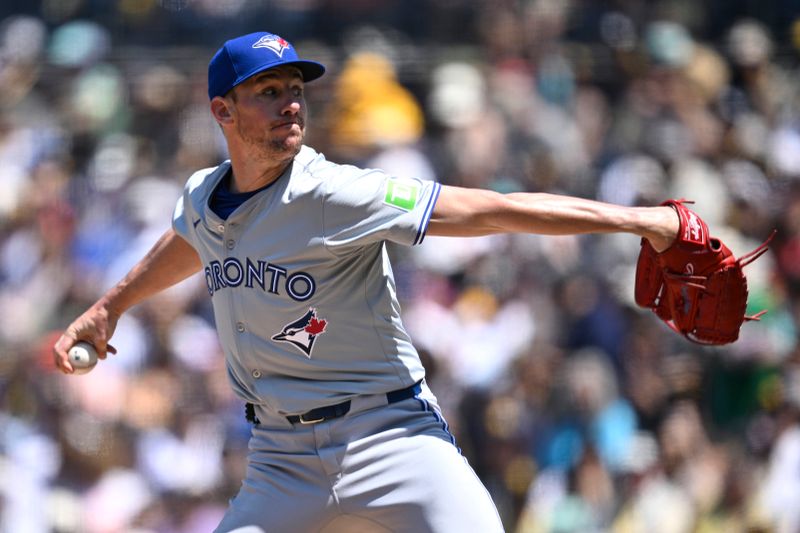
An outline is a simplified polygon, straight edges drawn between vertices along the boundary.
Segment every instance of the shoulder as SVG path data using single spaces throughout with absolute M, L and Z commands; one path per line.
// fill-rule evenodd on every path
M 381 170 L 360 168 L 354 165 L 337 163 L 327 160 L 324 154 L 320 153 L 309 147 L 304 146 L 294 160 L 297 167 L 296 172 L 303 174 L 308 178 L 328 183 L 332 182 L 341 184 L 350 181 L 356 180 L 368 174 L 379 173 L 384 174 Z
M 218 166 L 205 168 L 197 171 L 190 176 L 185 185 L 185 191 L 191 195 L 202 193 L 207 190 L 211 191 L 216 185 L 221 177 L 225 175 L 230 170 L 230 161 L 226 160 Z
M 363 196 L 363 192 L 359 193 L 364 177 L 379 171 L 361 168 L 353 165 L 335 163 L 326 159 L 325 155 L 305 146 L 295 158 L 290 187 L 291 198 L 295 200 L 302 196 L 328 202 L 332 198 L 337 198 L 343 195 L 347 196 L 354 195 L 358 197 Z M 368 180 L 375 182 L 380 182 L 380 180 Z
M 209 198 L 220 179 L 230 170 L 230 162 L 226 161 L 215 167 L 211 167 L 199 170 L 192 174 L 187 181 L 184 187 L 182 195 L 178 202 L 182 212 L 188 211 L 192 211 L 196 213 L 202 213 Z

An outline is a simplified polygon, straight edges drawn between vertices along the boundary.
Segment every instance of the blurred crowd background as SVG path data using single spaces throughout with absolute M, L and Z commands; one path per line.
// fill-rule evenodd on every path
M 266 28 L 292 41 L 303 55 L 326 63 L 329 74 L 307 87 L 310 111 L 308 142 L 330 159 L 453 184 L 499 190 L 563 193 L 628 205 L 649 205 L 684 196 L 737 255 L 748 252 L 778 228 L 770 252 L 748 268 L 751 312 L 770 309 L 760 322 L 745 324 L 739 342 L 722 348 L 704 348 L 684 340 L 632 300 L 638 240 L 632 236 L 429 238 L 417 249 L 391 247 L 406 324 L 425 359 L 430 381 L 466 457 L 489 488 L 509 532 L 799 532 L 800 528 L 800 135 L 800 2 L 774 0 L 2 0 L 0 21 L 0 531 L 11 533 L 211 532 L 243 477 L 249 430 L 241 402 L 229 391 L 206 288 L 198 276 L 133 309 L 121 321 L 113 341 L 119 352 L 86 376 L 67 377 L 53 371 L 51 347 L 63 328 L 131 267 L 170 224 L 171 211 L 189 174 L 226 158 L 223 140 L 207 109 L 206 62 L 226 38 Z

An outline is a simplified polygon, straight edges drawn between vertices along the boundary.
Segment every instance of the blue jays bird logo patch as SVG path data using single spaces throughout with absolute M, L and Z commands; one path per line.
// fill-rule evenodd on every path
M 327 320 L 317 318 L 316 312 L 316 308 L 310 308 L 308 312 L 302 317 L 297 320 L 286 325 L 281 332 L 273 336 L 272 340 L 289 343 L 300 349 L 310 359 L 312 349 L 317 336 L 325 332 L 327 327 Z
M 276 35 L 265 35 L 252 45 L 252 48 L 266 48 L 272 51 L 281 58 L 285 49 L 289 48 L 290 44 L 284 39 Z

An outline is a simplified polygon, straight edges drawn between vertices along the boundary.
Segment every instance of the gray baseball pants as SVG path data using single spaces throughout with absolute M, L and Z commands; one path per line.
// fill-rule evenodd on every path
M 487 491 L 456 447 L 429 389 L 425 385 L 416 397 L 389 404 L 384 394 L 352 399 L 350 412 L 341 417 L 310 425 L 292 424 L 284 417 L 257 409 L 261 424 L 253 428 L 246 477 L 238 494 L 232 501 L 216 533 L 349 533 L 502 532 L 503 528 L 496 509 Z

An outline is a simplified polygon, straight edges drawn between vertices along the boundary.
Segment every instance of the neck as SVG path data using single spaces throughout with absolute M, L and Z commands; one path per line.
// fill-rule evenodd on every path
M 240 193 L 253 191 L 266 186 L 278 179 L 285 171 L 294 159 L 293 157 L 284 158 L 266 161 L 260 158 L 255 158 L 250 154 L 246 154 L 236 150 L 230 150 L 230 158 L 232 171 L 231 192 Z

